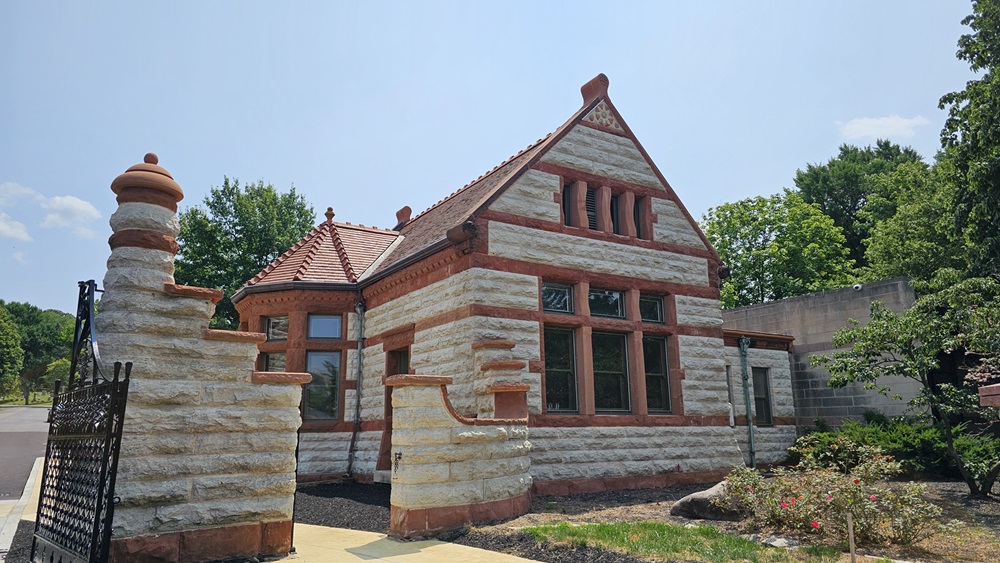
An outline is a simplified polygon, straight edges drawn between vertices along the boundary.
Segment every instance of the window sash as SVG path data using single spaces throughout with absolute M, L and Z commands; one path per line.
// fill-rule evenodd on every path
M 263 354 L 263 371 L 272 372 L 286 372 L 286 352 L 271 352 Z
M 648 337 L 643 337 L 643 348 L 645 371 L 647 411 L 651 413 L 667 413 L 671 412 L 669 381 L 669 370 L 667 362 L 666 339 L 662 337 Z
M 303 419 L 314 420 L 320 420 L 337 419 L 339 414 L 339 394 L 341 367 L 341 353 L 337 351 L 329 352 L 325 351 L 321 352 L 307 351 L 306 356 L 306 371 L 314 377 L 303 389 Z
M 588 300 L 590 307 L 590 312 L 591 316 L 595 316 L 625 319 L 625 303 L 624 292 L 620 291 L 596 288 L 589 290 Z
M 541 292 L 543 310 L 549 312 L 567 313 L 571 314 L 574 312 L 573 293 L 573 287 L 567 285 L 547 283 L 543 283 Z
M 771 426 L 773 421 L 771 406 L 769 383 L 769 372 L 768 368 L 752 367 L 753 389 L 756 424 L 760 426 Z
M 546 408 L 547 412 L 556 413 L 578 413 L 577 394 L 576 361 L 576 352 L 574 331 L 570 329 L 554 328 L 545 327 L 544 332 Z
M 342 315 L 309 314 L 308 317 L 308 323 L 307 338 L 314 339 L 342 339 Z
M 624 334 L 612 333 L 594 332 L 591 339 L 593 358 L 595 412 L 627 412 L 631 410 L 627 347 L 627 339 Z
M 265 332 L 268 340 L 287 340 L 289 325 L 287 314 L 282 316 L 264 317 Z
M 646 296 L 640 296 L 639 303 L 641 321 L 649 323 L 665 324 L 664 311 L 663 297 Z
M 572 226 L 572 207 L 573 209 L 572 200 L 572 182 L 568 182 L 563 185 L 562 196 L 563 225 L 567 226 Z
M 612 195 L 610 199 L 610 214 L 612 226 L 612 232 L 615 234 L 622 234 L 621 232 L 620 195 Z

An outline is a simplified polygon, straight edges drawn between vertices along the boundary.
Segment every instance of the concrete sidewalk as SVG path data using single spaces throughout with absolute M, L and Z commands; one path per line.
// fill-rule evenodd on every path
M 389 538 L 384 534 L 295 523 L 294 528 L 294 543 L 296 552 L 280 561 L 310 563 L 335 563 L 361 561 L 387 561 L 403 563 L 438 563 L 456 561 L 467 563 L 512 563 L 533 561 L 513 556 L 436 540 L 414 541 L 401 541 Z M 37 458 L 21 498 L 17 502 L 11 501 L 0 505 L 0 562 L 9 548 L 20 520 L 35 521 L 44 458 Z

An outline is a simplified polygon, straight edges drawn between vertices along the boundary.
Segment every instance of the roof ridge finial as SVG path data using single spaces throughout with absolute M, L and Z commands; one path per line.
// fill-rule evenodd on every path
M 601 73 L 595 77 L 581 87 L 581 92 L 585 106 L 600 98 L 607 97 L 609 82 L 608 78 L 605 74 Z
M 326 213 L 325 211 L 325 215 L 327 219 L 327 223 L 332 223 L 333 218 L 335 215 L 334 211 L 332 207 L 328 207 Z

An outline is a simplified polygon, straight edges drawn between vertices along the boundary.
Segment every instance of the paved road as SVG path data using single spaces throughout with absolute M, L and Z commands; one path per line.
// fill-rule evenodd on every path
M 24 407 L 2 406 L 0 410 L 0 500 L 17 500 L 21 495 L 35 459 L 44 456 L 48 429 L 48 425 L 45 421 L 48 413 L 48 407 Z

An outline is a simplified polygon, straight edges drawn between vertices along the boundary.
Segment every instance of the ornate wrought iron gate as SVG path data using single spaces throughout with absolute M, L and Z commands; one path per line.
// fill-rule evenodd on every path
M 42 483 L 31 554 L 31 562 L 62 563 L 89 563 L 104 562 L 108 559 L 115 501 L 114 492 L 122 429 L 132 364 L 126 362 L 124 378 L 120 378 L 122 364 L 116 361 L 112 379 L 107 379 L 102 372 L 98 348 L 93 329 L 95 281 L 81 282 L 69 380 L 64 389 L 56 382 Z

